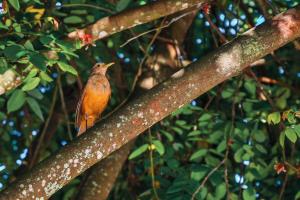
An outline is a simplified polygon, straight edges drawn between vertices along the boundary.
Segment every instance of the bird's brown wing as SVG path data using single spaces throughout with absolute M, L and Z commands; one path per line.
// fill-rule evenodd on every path
M 78 102 L 76 109 L 75 118 L 75 127 L 78 128 L 80 127 L 81 119 L 82 117 L 81 112 L 81 108 L 84 96 L 85 96 L 86 91 L 86 87 L 85 87 Z

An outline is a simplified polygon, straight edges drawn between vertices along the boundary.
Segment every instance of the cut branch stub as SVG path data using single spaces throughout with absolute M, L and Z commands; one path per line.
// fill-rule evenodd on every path
M 6 200 L 11 199 L 39 199 L 48 198 L 78 175 L 119 148 L 174 111 L 225 80 L 236 75 L 252 63 L 300 36 L 300 6 L 297 7 L 277 16 L 270 22 L 248 31 L 229 43 L 223 46 L 187 67 L 186 73 L 181 77 L 177 79 L 170 79 L 154 88 L 142 96 L 129 103 L 110 117 L 90 129 L 83 135 L 41 163 L 14 183 L 0 194 L 0 199 Z

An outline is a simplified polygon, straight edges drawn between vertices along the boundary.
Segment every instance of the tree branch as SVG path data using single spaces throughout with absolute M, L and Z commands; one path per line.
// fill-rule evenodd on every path
M 235 76 L 252 63 L 257 60 L 300 36 L 300 6 L 297 7 L 275 17 L 269 22 L 252 29 L 241 35 L 232 41 L 205 56 L 200 60 L 189 65 L 186 70 L 184 76 L 176 79 L 171 79 L 155 87 L 144 95 L 130 102 L 110 117 L 90 129 L 84 134 L 39 164 L 21 178 L 12 184 L 7 189 L 0 193 L 0 199 L 6 200 L 13 199 L 27 199 L 48 198 L 57 191 L 77 176 L 93 165 L 121 147 L 150 127 L 167 116 L 171 113 L 225 80 Z
M 117 14 L 103 18 L 99 20 L 95 23 L 83 29 L 77 30 L 68 34 L 68 38 L 73 39 L 78 39 L 80 35 L 91 34 L 93 41 L 97 40 L 102 39 L 111 35 L 139 25 L 144 24 L 168 15 L 196 6 L 201 6 L 201 4 L 209 2 L 211 0 L 183 0 L 179 1 L 169 0 L 162 0 L 147 4 L 143 6 L 127 10 Z

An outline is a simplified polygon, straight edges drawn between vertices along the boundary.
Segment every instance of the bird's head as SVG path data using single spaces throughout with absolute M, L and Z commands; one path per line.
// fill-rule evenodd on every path
M 100 74 L 98 73 L 105 75 L 108 68 L 114 64 L 115 63 L 104 64 L 106 63 L 96 63 L 93 67 L 92 69 L 92 73 L 95 74 Z

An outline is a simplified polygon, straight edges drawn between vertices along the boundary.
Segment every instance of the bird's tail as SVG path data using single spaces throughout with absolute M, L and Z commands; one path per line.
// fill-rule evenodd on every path
M 92 127 L 95 123 L 95 118 L 91 117 L 90 117 L 86 120 L 87 119 L 82 119 L 80 122 L 79 130 L 78 131 L 77 136 L 78 136 L 85 132 L 88 128 Z

